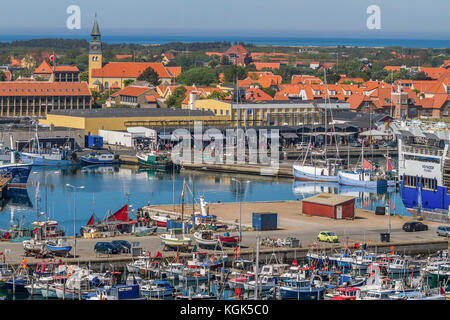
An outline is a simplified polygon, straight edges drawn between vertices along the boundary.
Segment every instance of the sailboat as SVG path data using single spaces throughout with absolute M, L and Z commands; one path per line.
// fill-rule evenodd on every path
M 190 238 L 184 235 L 184 198 L 186 183 L 184 179 L 183 186 L 181 195 L 182 201 L 182 217 L 181 215 L 182 228 L 180 229 L 174 228 L 169 230 L 169 234 L 162 234 L 160 237 L 161 241 L 164 245 L 166 247 L 178 248 L 183 247 L 188 247 L 193 242 Z
M 362 143 L 362 169 L 352 170 L 340 171 L 338 175 L 338 180 L 339 184 L 353 186 L 357 186 L 369 188 L 387 188 L 387 181 L 384 174 L 376 171 L 372 164 L 371 164 L 366 160 L 364 158 L 364 147 Z
M 312 151 L 311 136 L 310 138 L 310 142 L 301 165 L 295 164 L 293 166 L 293 174 L 295 180 L 306 181 L 329 182 L 338 182 L 339 162 L 338 164 L 339 159 L 327 159 L 327 150 L 328 128 L 328 123 L 326 115 L 328 111 L 327 94 L 328 91 L 326 81 L 326 74 L 324 68 L 325 90 L 326 93 L 325 98 L 325 102 L 326 106 L 325 115 L 326 128 L 325 133 L 325 147 L 324 151 L 325 161 L 313 161 L 312 156 L 313 152 Z M 309 153 L 311 153 L 311 159 L 310 164 L 305 164 Z M 323 162 L 320 166 L 318 162 Z
M 45 243 L 42 239 L 42 228 L 40 228 L 36 226 L 33 231 L 34 236 L 35 237 L 29 240 L 25 240 L 22 242 L 25 253 L 25 255 L 28 255 L 43 254 L 46 248 Z M 35 196 L 36 198 L 36 207 L 37 223 L 39 223 L 39 217 L 45 213 L 39 213 L 39 183 L 38 183 Z

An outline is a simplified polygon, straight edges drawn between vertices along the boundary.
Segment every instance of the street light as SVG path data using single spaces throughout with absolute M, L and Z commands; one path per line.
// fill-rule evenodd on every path
M 239 248 L 241 247 L 242 235 L 242 228 L 241 224 L 242 216 L 242 199 L 240 196 L 240 202 L 239 200 L 240 206 L 240 211 L 239 228 Z M 242 186 L 242 181 L 238 180 L 234 178 L 231 179 L 231 180 L 236 182 L 239 183 L 239 191 L 241 190 Z M 244 182 L 248 183 L 251 181 L 245 181 Z
M 76 256 L 76 203 L 75 192 L 74 195 L 74 227 L 73 225 L 74 231 L 74 236 L 73 234 L 74 240 L 74 259 Z M 68 184 L 66 184 L 66 187 L 71 188 L 75 189 L 73 190 L 79 189 L 83 189 L 86 187 L 82 186 L 78 187 Z

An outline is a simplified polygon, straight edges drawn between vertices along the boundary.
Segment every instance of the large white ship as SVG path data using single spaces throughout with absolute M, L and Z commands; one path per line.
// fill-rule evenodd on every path
M 399 187 L 402 199 L 405 206 L 412 214 L 422 216 L 425 218 L 442 221 L 447 221 L 448 217 L 450 202 L 450 167 L 449 144 L 450 131 L 445 125 L 435 126 L 427 126 L 419 122 L 407 124 L 403 123 L 397 127 L 398 131 L 399 175 Z

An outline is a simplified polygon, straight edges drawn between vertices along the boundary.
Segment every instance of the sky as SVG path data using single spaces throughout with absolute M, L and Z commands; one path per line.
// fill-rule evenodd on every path
M 336 37 L 415 38 L 450 39 L 450 0 L 269 0 L 172 0 L 168 1 L 154 0 L 16 0 L 12 1 L 2 1 L 0 13 L 0 35 L 52 35 L 77 36 L 90 34 L 95 13 L 97 13 L 102 34 L 117 35 L 241 35 L 291 37 L 319 36 L 328 37 Z M 70 14 L 65 12 L 70 5 L 78 5 L 81 11 L 81 29 L 69 30 L 65 24 Z M 380 7 L 381 29 L 368 29 L 366 22 L 370 15 L 366 11 L 370 5 L 376 5 Z

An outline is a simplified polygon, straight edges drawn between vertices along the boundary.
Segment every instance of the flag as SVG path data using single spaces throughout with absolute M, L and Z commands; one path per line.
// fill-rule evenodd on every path
M 295 257 L 292 263 L 293 266 L 298 266 L 298 263 L 296 258 Z
M 94 215 L 93 213 L 87 224 L 89 226 L 94 224 Z
M 213 256 L 212 254 L 210 259 L 212 264 L 214 261 L 214 255 Z
M 392 165 L 391 164 L 390 159 L 388 162 L 388 171 L 392 171 L 393 169 Z
M 54 61 L 55 56 L 53 52 L 49 57 L 48 60 L 50 61 Z
M 370 162 L 365 159 L 364 158 L 364 163 L 363 168 L 365 169 L 369 169 L 373 170 L 374 168 L 370 163 Z
M 162 254 L 158 251 L 155 256 L 155 258 L 159 258 L 162 257 Z

